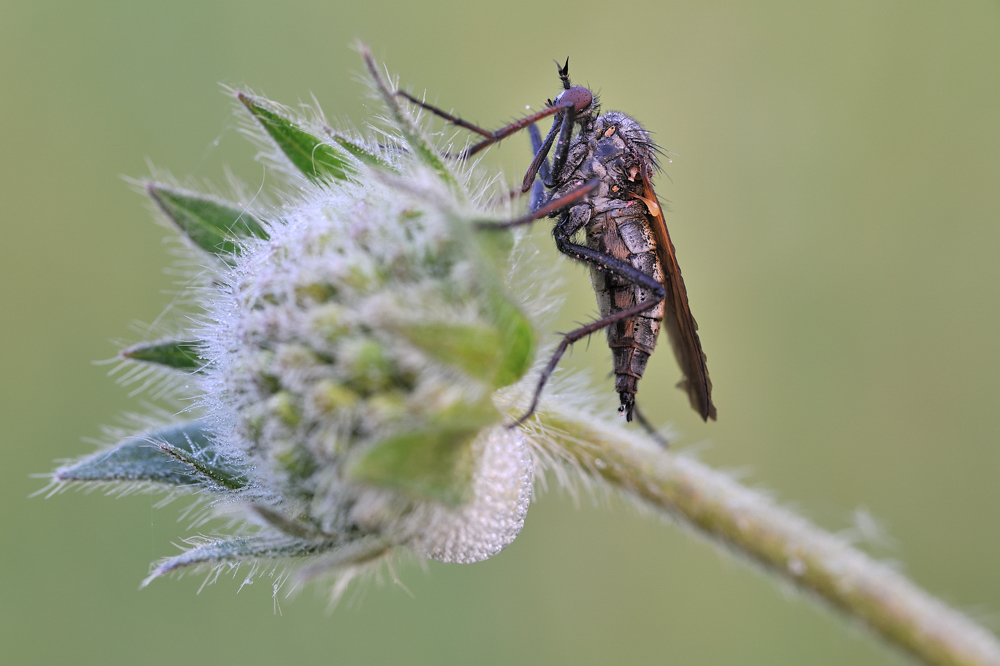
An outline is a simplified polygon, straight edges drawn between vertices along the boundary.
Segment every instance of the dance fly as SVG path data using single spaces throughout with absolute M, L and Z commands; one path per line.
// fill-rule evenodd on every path
M 523 180 L 521 192 L 531 192 L 529 214 L 511 221 L 482 223 L 484 229 L 502 229 L 529 224 L 547 216 L 556 219 L 553 233 L 558 251 L 589 265 L 601 317 L 566 334 L 541 374 L 529 409 L 517 422 L 522 422 L 534 412 L 543 388 L 570 344 L 605 328 L 614 363 L 615 387 L 620 399 L 620 410 L 629 422 L 636 416 L 648 427 L 636 403 L 638 383 L 655 348 L 662 323 L 684 377 L 678 385 L 688 396 L 692 406 L 704 420 L 717 418 L 711 395 L 712 386 L 678 262 L 651 179 L 658 168 L 656 146 L 638 122 L 618 110 L 601 114 L 598 102 L 591 90 L 570 84 L 567 61 L 557 69 L 564 90 L 542 110 L 491 133 L 399 90 L 401 96 L 459 126 L 485 137 L 458 155 L 464 159 L 523 129 L 530 129 L 534 158 Z M 534 123 L 552 115 L 555 121 L 544 140 Z M 581 230 L 586 234 L 585 244 L 574 240 Z

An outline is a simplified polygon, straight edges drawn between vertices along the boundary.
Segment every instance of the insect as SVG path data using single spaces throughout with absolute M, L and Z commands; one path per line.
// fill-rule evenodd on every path
M 542 109 L 492 133 L 401 91 L 395 93 L 452 123 L 485 137 L 459 154 L 464 159 L 521 130 L 529 128 L 534 156 L 523 180 L 521 193 L 531 192 L 529 214 L 511 221 L 480 223 L 481 228 L 502 229 L 529 224 L 545 217 L 557 218 L 553 233 L 558 251 L 589 265 L 601 317 L 566 334 L 540 375 L 530 408 L 517 422 L 522 422 L 535 411 L 543 389 L 565 351 L 575 342 L 604 328 L 613 355 L 615 384 L 621 403 L 619 410 L 629 422 L 635 416 L 648 428 L 635 399 L 649 356 L 653 353 L 662 322 L 684 376 L 678 386 L 688 394 L 691 404 L 704 420 L 717 418 L 711 395 L 712 385 L 677 260 L 651 180 L 658 167 L 657 148 L 639 122 L 616 110 L 601 114 L 598 101 L 588 88 L 570 84 L 567 59 L 565 65 L 557 65 L 563 91 Z M 535 123 L 551 115 L 555 121 L 544 140 Z M 586 245 L 573 240 L 581 230 L 586 234 Z

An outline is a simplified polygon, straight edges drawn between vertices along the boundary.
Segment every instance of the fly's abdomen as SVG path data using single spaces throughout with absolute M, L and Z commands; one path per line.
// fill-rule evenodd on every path
M 662 284 L 664 280 L 664 272 L 656 251 L 656 243 L 646 214 L 639 211 L 639 206 L 630 206 L 594 214 L 587 228 L 587 243 L 589 247 L 623 261 Z M 630 415 L 638 382 L 644 372 L 648 358 L 655 348 L 664 310 L 664 301 L 662 300 L 649 310 L 611 325 L 606 329 L 609 346 L 612 350 L 617 391 Z M 593 264 L 591 274 L 601 316 L 606 317 L 644 301 L 651 301 L 656 297 L 651 291 Z

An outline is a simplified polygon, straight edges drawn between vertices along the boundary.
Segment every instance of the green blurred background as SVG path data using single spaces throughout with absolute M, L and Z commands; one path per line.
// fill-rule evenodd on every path
M 329 616 L 324 596 L 308 590 L 275 614 L 266 580 L 242 589 L 228 580 L 196 594 L 201 579 L 165 580 L 137 592 L 150 560 L 177 552 L 170 543 L 189 533 L 175 506 L 155 511 L 150 497 L 106 498 L 97 493 L 28 499 L 54 460 L 90 452 L 102 425 L 144 405 L 90 362 L 114 356 L 113 338 L 138 339 L 133 322 L 154 320 L 170 300 L 169 244 L 120 175 L 144 176 L 148 157 L 160 168 L 222 182 L 225 164 L 256 187 L 262 176 L 217 84 L 245 84 L 289 105 L 315 94 L 329 116 L 361 123 L 366 117 L 354 39 L 364 38 L 406 85 L 490 127 L 559 92 L 553 59 L 570 56 L 574 80 L 600 90 L 606 108 L 621 108 L 641 120 L 676 157 L 658 183 L 659 195 L 673 202 L 668 217 L 715 384 L 720 421 L 703 425 L 674 388 L 679 372 L 665 348 L 651 363 L 639 395 L 651 416 L 672 424 L 713 465 L 736 470 L 830 530 L 847 530 L 861 507 L 885 524 L 893 542 L 872 552 L 901 562 L 917 583 L 988 622 L 999 609 L 1000 391 L 1000 4 L 993 2 L 756 2 L 405 3 L 401 2 L 67 2 L 3 0 L 0 4 L 0 363 L 0 498 L 0 662 L 77 664 L 468 663 L 886 664 L 898 658 L 851 627 L 687 534 L 617 500 L 574 501 L 564 492 L 550 491 L 533 506 L 522 537 L 500 556 L 479 565 L 403 565 L 399 574 L 413 596 L 396 585 L 368 586 Z M 595 310 L 586 270 L 561 262 L 570 297 L 556 328 L 562 330 Z M 576 350 L 568 366 L 589 369 L 613 406 L 607 350 L 598 338 Z M 518 136 L 487 158 L 516 178 L 528 161 L 527 138 Z

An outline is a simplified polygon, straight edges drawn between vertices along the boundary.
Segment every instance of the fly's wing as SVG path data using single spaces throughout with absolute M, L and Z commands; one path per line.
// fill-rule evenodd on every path
M 716 410 L 711 398 L 712 385 L 709 376 L 705 357 L 697 332 L 697 324 L 691 313 L 686 290 L 662 213 L 648 173 L 643 169 L 643 199 L 647 205 L 652 228 L 657 245 L 657 252 L 665 273 L 667 300 L 663 322 L 676 357 L 684 375 L 683 379 L 678 386 L 687 392 L 693 408 L 706 420 L 716 418 Z

